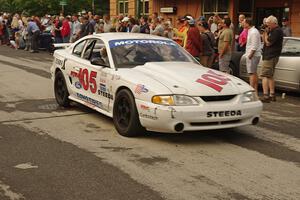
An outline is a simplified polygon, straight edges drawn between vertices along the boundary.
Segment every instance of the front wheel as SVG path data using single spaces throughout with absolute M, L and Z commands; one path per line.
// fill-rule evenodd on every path
M 70 105 L 69 94 L 66 84 L 66 82 L 63 73 L 60 71 L 59 71 L 55 74 L 54 87 L 55 98 L 57 102 L 60 106 L 67 107 Z
M 145 132 L 145 129 L 141 126 L 138 113 L 135 102 L 134 98 L 130 91 L 126 89 L 122 89 L 121 91 L 117 93 L 114 105 L 113 112 L 113 121 L 116 128 L 119 134 L 126 137 L 132 137 L 140 135 Z

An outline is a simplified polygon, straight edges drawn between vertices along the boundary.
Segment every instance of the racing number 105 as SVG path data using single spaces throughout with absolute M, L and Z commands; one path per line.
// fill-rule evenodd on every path
M 97 89 L 97 85 L 96 80 L 97 72 L 93 71 L 90 72 L 90 75 L 87 69 L 83 69 L 81 67 L 78 76 L 80 82 L 83 87 L 84 91 L 85 90 L 91 89 L 89 90 L 93 93 L 96 93 Z
M 196 82 L 200 83 L 212 88 L 213 89 L 219 92 L 220 92 L 224 89 L 223 88 L 222 86 L 227 85 L 228 81 L 230 81 L 231 80 L 223 75 L 219 74 L 218 74 L 211 70 L 209 70 L 207 74 L 203 74 L 200 79 L 197 79 Z

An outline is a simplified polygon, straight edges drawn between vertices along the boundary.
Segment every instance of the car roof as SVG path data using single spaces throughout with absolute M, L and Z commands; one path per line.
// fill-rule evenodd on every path
M 284 39 L 289 39 L 300 40 L 300 37 L 284 37 Z
M 153 39 L 166 40 L 170 40 L 170 39 L 163 37 L 153 35 L 138 33 L 125 33 L 113 32 L 111 33 L 102 33 L 98 34 L 90 35 L 85 38 L 87 38 L 91 37 L 92 38 L 98 37 L 100 39 L 107 41 L 113 40 L 128 39 Z

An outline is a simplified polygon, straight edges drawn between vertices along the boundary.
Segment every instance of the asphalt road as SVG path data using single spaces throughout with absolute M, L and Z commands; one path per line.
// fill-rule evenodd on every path
M 0 200 L 83 200 L 168 199 L 173 200 L 224 199 L 300 199 L 300 95 L 287 92 L 285 99 L 278 98 L 277 102 L 264 105 L 262 119 L 259 125 L 219 131 L 208 131 L 174 134 L 151 133 L 140 138 L 126 138 L 119 136 L 115 130 L 111 119 L 75 103 L 69 110 L 58 107 L 54 99 L 52 82 L 49 71 L 52 61 L 52 56 L 45 52 L 35 54 L 0 46 Z

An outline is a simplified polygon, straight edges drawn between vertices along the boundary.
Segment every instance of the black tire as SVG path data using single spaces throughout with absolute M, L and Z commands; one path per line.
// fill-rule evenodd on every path
M 54 88 L 55 98 L 57 102 L 60 106 L 67 107 L 70 105 L 69 94 L 66 84 L 66 82 L 63 73 L 60 71 L 58 71 L 55 76 L 54 84 Z
M 117 93 L 116 98 L 114 103 L 113 114 L 113 121 L 116 128 L 116 129 L 120 135 L 127 137 L 133 137 L 141 135 L 145 132 L 145 129 L 141 126 L 134 98 L 132 94 L 129 90 L 125 89 L 123 89 Z

